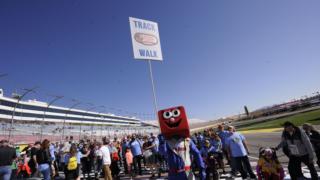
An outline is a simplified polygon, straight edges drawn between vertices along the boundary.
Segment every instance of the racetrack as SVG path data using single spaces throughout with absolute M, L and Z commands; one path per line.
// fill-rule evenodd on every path
M 270 132 L 268 133 L 245 133 L 244 135 L 246 139 L 247 143 L 249 147 L 250 155 L 252 161 L 256 161 L 258 159 L 259 155 L 259 148 L 262 147 L 275 147 L 280 143 L 281 139 L 281 132 Z M 276 152 L 278 153 L 277 154 L 281 163 L 287 164 L 288 162 L 288 158 L 283 154 L 282 150 L 280 150 Z
M 277 132 L 257 133 L 246 133 L 243 135 L 247 138 L 246 139 L 250 153 L 249 156 L 251 165 L 253 169 L 254 170 L 259 157 L 259 148 L 262 147 L 275 147 L 280 143 L 281 139 L 281 135 L 282 131 L 277 131 Z M 284 154 L 281 149 L 277 151 L 277 155 L 279 160 L 284 168 L 285 169 L 286 179 L 289 179 L 288 171 L 287 166 L 288 168 L 288 159 Z M 310 175 L 309 170 L 304 166 L 306 165 L 302 164 L 302 173 L 303 171 L 305 177 L 310 177 Z M 320 175 L 320 170 L 315 163 L 316 168 L 319 175 Z M 314 159 L 314 162 L 316 162 L 316 159 Z

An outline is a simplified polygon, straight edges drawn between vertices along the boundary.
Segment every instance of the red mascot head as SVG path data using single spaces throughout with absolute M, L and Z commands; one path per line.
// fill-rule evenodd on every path
M 161 133 L 165 136 L 164 137 L 168 139 L 174 136 L 182 137 L 187 138 L 185 137 L 190 137 L 190 131 L 188 122 L 184 107 L 183 106 L 179 106 L 177 107 L 173 107 L 168 109 L 160 110 L 158 113 L 159 120 L 159 124 L 161 129 Z

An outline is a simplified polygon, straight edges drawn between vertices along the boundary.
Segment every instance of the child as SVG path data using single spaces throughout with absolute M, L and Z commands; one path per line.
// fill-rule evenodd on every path
M 213 179 L 215 180 L 219 179 L 219 174 L 217 168 L 217 155 L 213 146 L 211 145 L 209 140 L 205 140 L 204 146 L 202 148 L 200 152 L 203 159 L 206 165 L 206 171 L 207 179 L 210 179 L 211 173 L 213 174 Z
M 128 169 L 128 173 L 131 177 L 131 180 L 133 175 L 132 174 L 132 170 L 133 156 L 129 147 L 128 149 L 127 147 L 125 155 L 126 157 L 126 161 Z
M 273 149 L 269 148 L 265 148 L 267 149 L 260 149 L 260 155 L 256 169 L 258 177 L 258 180 L 283 180 L 284 178 L 284 172 L 283 168 L 280 163 L 276 155 L 276 153 Z

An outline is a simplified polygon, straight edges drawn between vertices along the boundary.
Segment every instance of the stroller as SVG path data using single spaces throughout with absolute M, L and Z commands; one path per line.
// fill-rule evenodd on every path
M 256 169 L 258 177 L 259 180 L 283 180 L 284 178 L 284 171 L 278 159 L 276 152 L 277 151 L 273 148 L 265 147 L 267 148 L 260 148 L 259 151 L 259 158 L 258 163 Z

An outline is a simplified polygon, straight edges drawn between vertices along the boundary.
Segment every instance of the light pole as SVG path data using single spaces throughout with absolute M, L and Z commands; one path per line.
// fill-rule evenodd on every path
M 91 126 L 91 140 L 93 137 L 93 123 Z M 95 107 L 98 108 L 103 108 L 105 111 L 106 107 L 102 105 L 100 106 Z M 101 112 L 99 112 L 99 113 L 101 117 L 101 119 L 105 119 L 104 118 L 101 114 Z M 102 129 L 100 129 L 100 134 L 102 134 Z M 102 110 L 102 112 L 103 112 L 103 111 Z M 102 125 L 101 126 L 102 128 Z
M 65 115 L 65 117 L 64 119 L 62 132 L 61 142 L 63 138 L 65 133 L 65 124 L 67 117 L 68 113 L 72 110 L 71 109 L 81 104 L 82 103 L 77 100 L 73 99 L 71 100 L 74 102 L 75 102 L 68 110 Z
M 14 123 L 14 118 L 16 109 L 19 103 L 23 98 L 24 97 L 29 93 L 31 92 L 35 92 L 35 89 L 38 87 L 33 87 L 35 88 L 27 89 L 23 89 L 25 92 L 20 96 L 19 94 L 18 98 L 17 103 L 16 103 L 12 113 L 11 121 L 10 126 L 8 140 L 9 142 L 12 136 L 12 131 Z
M 85 113 L 87 114 L 90 110 L 92 110 L 98 108 L 91 103 L 86 103 L 91 106 L 93 107 L 88 108 Z M 82 124 L 80 121 L 80 126 L 79 139 L 80 141 L 81 137 L 82 125 Z M 84 120 L 84 115 L 83 118 Z
M 100 130 L 100 135 L 102 139 L 103 124 L 104 123 L 101 123 Z M 104 112 L 103 110 L 102 112 L 107 113 L 106 107 L 102 105 L 101 107 L 104 108 Z M 105 116 L 101 115 L 101 118 L 104 120 L 105 120 Z M 99 113 L 101 114 L 101 112 Z
M 54 99 L 51 100 L 47 105 L 43 115 L 43 119 L 41 125 L 40 138 L 40 142 L 42 141 L 43 133 L 43 129 L 45 118 L 46 113 L 51 105 L 58 100 L 62 98 L 63 98 L 63 96 L 59 96 L 53 95 Z

